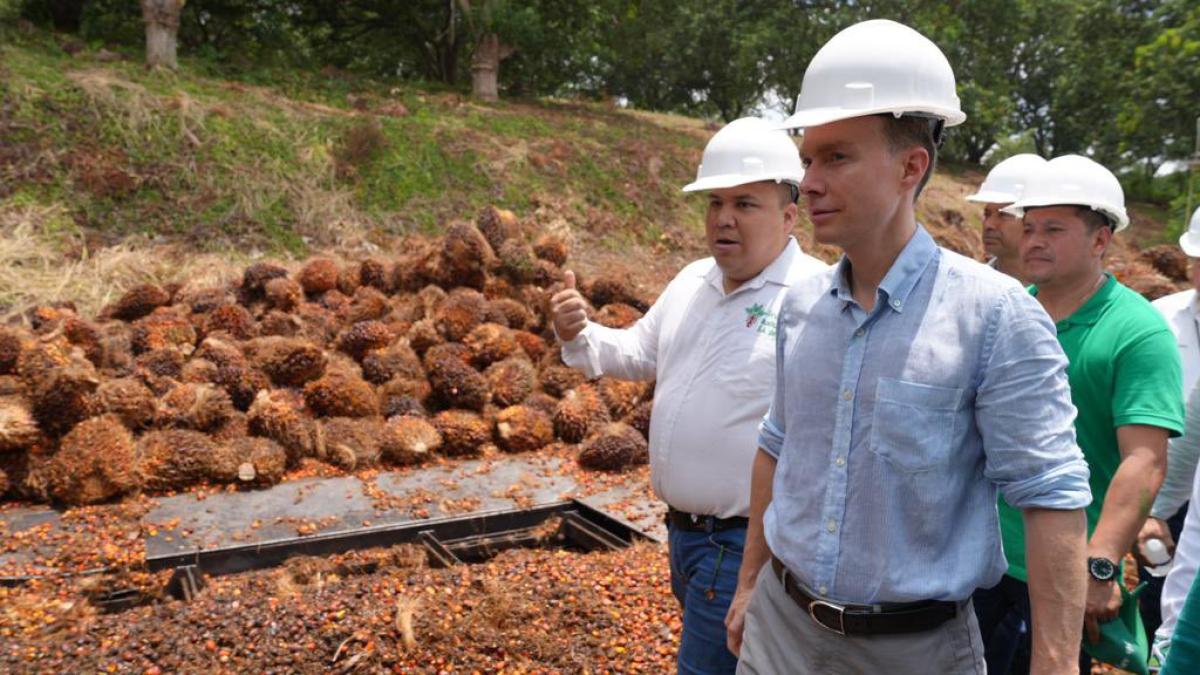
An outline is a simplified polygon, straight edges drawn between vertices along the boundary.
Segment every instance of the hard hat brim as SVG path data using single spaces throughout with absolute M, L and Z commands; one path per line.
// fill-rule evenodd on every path
M 759 182 L 791 183 L 798 185 L 803 176 L 774 176 L 770 175 L 758 176 L 748 176 L 740 174 L 723 174 L 725 175 L 708 176 L 697 180 L 683 187 L 682 192 L 695 192 L 729 188 Z
M 947 127 L 956 126 L 966 121 L 966 114 L 960 110 L 933 106 L 923 107 L 919 110 L 906 110 L 885 106 L 883 107 L 862 109 L 837 107 L 816 108 L 798 111 L 782 122 L 777 128 L 785 130 L 802 129 L 819 126 L 843 120 L 880 114 L 919 114 L 942 119 Z
M 966 197 L 966 201 L 978 203 L 1011 204 L 1016 201 L 1016 195 L 1009 193 L 994 191 L 981 191 Z
M 1129 221 L 1127 213 L 1122 210 L 1117 210 L 1108 205 L 1048 198 L 1041 199 L 1020 200 L 1000 210 L 1023 219 L 1026 211 L 1030 209 L 1057 206 L 1079 206 L 1092 209 L 1105 215 L 1111 221 L 1115 220 L 1113 230 L 1114 234 L 1120 232 L 1128 227 Z
M 1196 258 L 1200 258 L 1200 232 L 1196 232 L 1188 231 L 1181 235 L 1179 241 L 1180 247 L 1188 257 Z

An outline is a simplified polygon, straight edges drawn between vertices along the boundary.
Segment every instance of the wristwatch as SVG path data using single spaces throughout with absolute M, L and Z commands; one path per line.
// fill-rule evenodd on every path
M 1092 578 L 1102 582 L 1112 581 L 1115 578 L 1117 570 L 1117 565 L 1112 561 L 1103 557 L 1089 557 L 1087 561 L 1088 565 L 1088 570 Z

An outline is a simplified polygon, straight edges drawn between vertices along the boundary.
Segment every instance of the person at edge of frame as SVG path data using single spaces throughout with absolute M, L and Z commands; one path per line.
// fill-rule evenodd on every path
M 1148 576 L 1151 594 L 1161 582 L 1159 601 L 1155 607 L 1143 602 L 1143 615 L 1149 631 L 1154 631 L 1153 650 L 1160 662 L 1164 660 L 1177 619 L 1200 562 L 1200 515 L 1189 516 L 1189 505 L 1200 499 L 1200 481 L 1196 481 L 1196 468 L 1200 455 L 1200 438 L 1191 432 L 1194 415 L 1200 414 L 1200 401 L 1196 401 L 1195 387 L 1200 381 L 1200 282 L 1200 206 L 1191 215 L 1188 230 L 1179 237 L 1180 248 L 1187 257 L 1191 288 L 1159 298 L 1150 304 L 1164 316 L 1175 338 L 1181 361 L 1186 408 L 1184 436 L 1169 441 L 1167 474 L 1139 538 L 1139 545 L 1153 538 L 1161 539 L 1172 556 L 1169 571 L 1165 578 Z M 1156 617 L 1158 625 L 1150 625 Z

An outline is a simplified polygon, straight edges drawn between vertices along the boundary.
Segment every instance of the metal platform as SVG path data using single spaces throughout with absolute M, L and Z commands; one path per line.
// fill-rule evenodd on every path
M 533 508 L 470 514 L 427 521 L 417 521 L 290 537 L 247 545 L 224 546 L 186 553 L 147 556 L 146 563 L 150 572 L 192 565 L 206 575 L 221 575 L 275 566 L 296 555 L 321 556 L 374 547 L 386 547 L 404 543 L 418 543 L 427 549 L 431 565 L 437 567 L 484 561 L 501 551 L 513 548 L 541 546 L 546 537 L 536 531 L 553 517 L 561 518 L 556 534 L 557 545 L 586 551 L 619 549 L 646 537 L 627 523 L 576 501 L 565 501 Z
M 588 551 L 613 537 L 626 543 L 633 537 L 664 541 L 663 504 L 646 498 L 635 480 L 583 497 L 564 460 L 534 461 L 517 456 L 465 462 L 410 471 L 384 472 L 367 481 L 354 477 L 300 479 L 262 490 L 213 493 L 201 500 L 191 493 L 163 498 L 142 520 L 147 567 L 154 570 L 192 566 L 201 574 L 222 574 L 277 564 L 291 555 L 321 555 L 364 547 L 418 541 L 431 550 L 446 549 L 451 555 L 437 565 L 479 559 L 481 551 L 522 544 L 523 532 L 556 515 L 564 518 L 565 542 Z M 60 514 L 45 507 L 0 511 L 0 519 L 9 533 L 48 523 L 56 528 Z M 0 562 L 33 565 L 48 558 L 55 538 L 49 535 L 43 547 L 0 554 Z M 429 500 L 420 517 L 414 515 L 411 500 L 417 494 Z M 0 577 L 0 584 L 22 583 L 29 577 Z

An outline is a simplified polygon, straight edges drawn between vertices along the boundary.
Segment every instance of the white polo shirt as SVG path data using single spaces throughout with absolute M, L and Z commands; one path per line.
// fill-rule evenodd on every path
M 576 338 L 562 345 L 563 361 L 594 378 L 603 375 L 632 380 L 657 379 L 649 443 L 652 488 L 671 507 L 690 513 L 723 517 L 748 516 L 751 470 L 757 446 L 757 428 L 769 406 L 775 383 L 775 336 L 778 311 L 788 288 L 799 280 L 828 268 L 825 263 L 802 252 L 794 238 L 780 255 L 758 275 L 728 295 L 724 292 L 722 272 L 711 257 L 688 264 L 671 282 L 642 319 L 626 330 L 612 329 L 590 322 Z
M 1200 378 L 1200 307 L 1197 303 L 1197 295 L 1195 289 L 1164 296 L 1151 303 L 1163 315 L 1175 337 L 1182 365 L 1183 400 L 1186 405 L 1185 411 L 1190 417 L 1194 407 L 1189 401 Z M 1200 446 L 1189 434 L 1190 425 L 1186 424 L 1184 437 L 1169 439 L 1167 473 L 1152 506 L 1151 515 L 1164 520 L 1174 515 L 1193 494 L 1193 490 L 1200 486 L 1194 479 Z M 1200 558 L 1200 553 L 1190 548 L 1185 557 L 1192 560 Z M 1173 599 L 1175 613 L 1182 602 L 1181 596 Z M 1174 594 L 1180 595 L 1177 587 Z
M 1153 306 L 1163 315 L 1175 336 L 1181 359 L 1183 379 L 1183 399 L 1185 403 L 1200 377 L 1200 307 L 1197 303 L 1196 291 L 1193 289 L 1162 297 L 1152 302 Z

